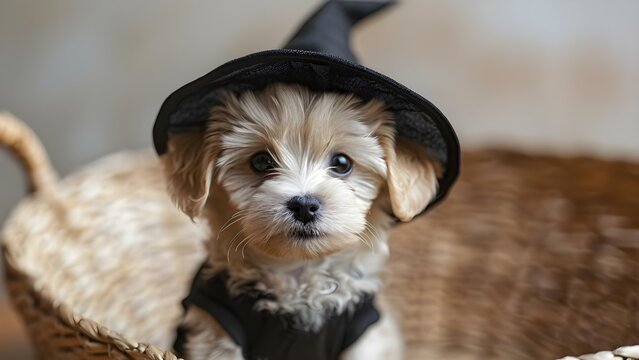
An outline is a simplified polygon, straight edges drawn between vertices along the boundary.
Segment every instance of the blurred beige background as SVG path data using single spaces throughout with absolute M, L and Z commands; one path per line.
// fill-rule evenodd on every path
M 357 29 L 353 41 L 363 63 L 402 82 L 432 101 L 446 114 L 456 128 L 464 148 L 479 146 L 512 146 L 533 151 L 592 154 L 603 157 L 639 159 L 639 1 L 552 0 L 526 1 L 494 0 L 456 0 L 438 1 L 408 0 Z M 306 14 L 319 4 L 319 0 L 281 0 L 259 1 L 237 0 L 197 1 L 140 0 L 82 1 L 0 0 L 0 109 L 9 110 L 30 124 L 42 139 L 58 171 L 65 174 L 102 155 L 122 149 L 151 147 L 151 127 L 162 100 L 173 90 L 230 59 L 262 49 L 276 48 L 284 42 Z M 4 220 L 24 191 L 19 170 L 3 152 L 0 156 L 0 221 Z M 3 343 L 19 344 L 8 330 L 0 331 L 0 358 L 23 358 L 2 348 Z M 0 290 L 0 329 L 8 329 L 6 296 Z

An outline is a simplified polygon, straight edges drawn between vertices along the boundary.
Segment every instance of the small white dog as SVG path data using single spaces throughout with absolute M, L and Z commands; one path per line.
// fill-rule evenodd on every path
M 186 359 L 215 359 L 274 358 L 280 354 L 295 358 L 299 345 L 308 352 L 305 358 L 380 359 L 402 359 L 402 344 L 399 328 L 378 295 L 374 302 L 381 315 L 378 321 L 371 301 L 380 288 L 379 272 L 388 256 L 387 231 L 396 218 L 406 222 L 422 211 L 436 194 L 439 165 L 429 157 L 424 147 L 396 137 L 392 116 L 380 101 L 363 102 L 353 95 L 310 91 L 303 86 L 275 83 L 260 91 L 247 90 L 237 95 L 227 91 L 220 95 L 223 105 L 212 107 L 205 131 L 172 135 L 162 161 L 173 201 L 191 218 L 206 218 L 214 234 L 210 240 L 208 261 L 198 276 L 204 287 L 213 286 L 213 297 L 228 291 L 225 299 L 213 301 L 212 309 L 203 309 L 194 294 L 185 303 L 187 310 L 180 331 L 180 347 Z M 300 333 L 304 340 L 289 340 L 270 325 L 274 320 L 285 334 Z M 343 343 L 335 345 L 337 335 Z

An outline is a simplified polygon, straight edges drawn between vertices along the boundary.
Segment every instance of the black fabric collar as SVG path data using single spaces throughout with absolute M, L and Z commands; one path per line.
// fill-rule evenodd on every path
M 373 324 L 379 320 L 380 316 L 373 304 L 374 295 L 367 296 L 355 306 L 353 310 L 329 317 L 318 332 L 297 330 L 287 316 L 274 314 L 264 311 L 255 311 L 254 306 L 260 296 L 244 295 L 231 298 L 226 285 L 228 273 L 221 273 L 209 278 L 203 275 L 204 267 L 196 274 L 189 295 L 182 301 L 185 308 L 194 305 L 209 313 L 222 327 L 242 350 L 245 359 L 291 359 L 322 360 L 337 359 L 342 352 L 351 345 Z M 183 355 L 188 328 L 179 327 L 174 348 L 179 355 Z

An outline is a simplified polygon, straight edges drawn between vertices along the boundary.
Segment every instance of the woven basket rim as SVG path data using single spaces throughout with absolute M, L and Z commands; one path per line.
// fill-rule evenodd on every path
M 92 341 L 102 343 L 108 346 L 114 346 L 119 350 L 123 352 L 137 352 L 153 359 L 162 360 L 183 360 L 170 351 L 164 350 L 154 345 L 130 340 L 121 333 L 114 331 L 103 325 L 95 321 L 85 317 L 75 312 L 67 305 L 54 299 L 45 288 L 40 289 L 36 289 L 31 276 L 17 265 L 17 261 L 13 257 L 7 243 L 5 237 L 0 238 L 2 254 L 5 266 L 5 275 L 9 282 L 23 280 L 20 282 L 28 287 L 27 291 L 35 295 L 44 306 L 49 307 L 53 310 L 50 315 L 54 316 L 58 320 L 63 324 L 77 330 L 79 334 Z M 9 297 L 14 301 L 12 296 Z

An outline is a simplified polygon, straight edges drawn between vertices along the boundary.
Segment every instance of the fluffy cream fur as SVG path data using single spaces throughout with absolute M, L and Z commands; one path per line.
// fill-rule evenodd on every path
M 229 286 L 232 293 L 255 290 L 272 294 L 274 300 L 261 300 L 256 306 L 273 312 L 292 314 L 297 326 L 312 330 L 320 328 L 328 315 L 342 313 L 358 302 L 364 294 L 376 293 L 379 289 L 378 273 L 388 256 L 387 231 L 392 223 L 391 212 L 402 221 L 409 220 L 423 209 L 435 193 L 437 183 L 435 167 L 422 149 L 403 140 L 396 141 L 392 118 L 379 101 L 365 103 L 351 95 L 312 92 L 300 86 L 275 84 L 260 92 L 246 92 L 238 96 L 223 92 L 224 105 L 213 108 L 207 130 L 202 134 L 183 134 L 171 138 L 168 152 L 162 159 L 170 193 L 179 208 L 193 218 L 206 217 L 214 234 L 209 246 L 209 263 L 215 271 L 227 270 L 230 275 Z M 190 330 L 187 342 L 188 355 L 194 359 L 233 358 L 220 348 L 220 342 L 210 339 L 226 337 L 221 329 L 203 324 L 216 322 L 188 310 L 185 323 Z M 383 314 L 384 320 L 375 326 L 348 351 L 348 359 L 373 358 L 368 345 L 396 353 L 401 352 L 399 332 L 389 317 Z M 321 236 L 311 239 L 299 239 L 288 235 L 303 225 L 294 220 L 285 204 L 290 197 L 312 193 L 321 200 L 321 216 L 311 226 Z M 276 169 L 267 175 L 258 174 L 250 168 L 250 158 L 260 151 L 268 151 L 276 161 Z M 354 165 L 352 173 L 342 178 L 330 173 L 329 160 L 337 152 L 351 157 Z M 202 324 L 193 324 L 202 317 Z

